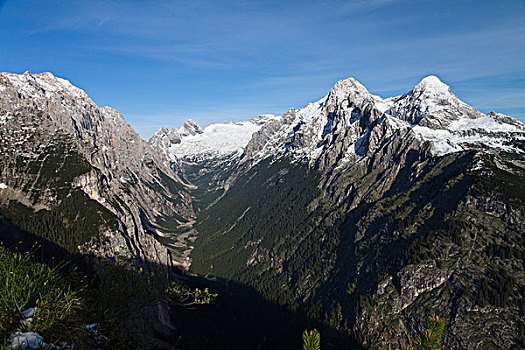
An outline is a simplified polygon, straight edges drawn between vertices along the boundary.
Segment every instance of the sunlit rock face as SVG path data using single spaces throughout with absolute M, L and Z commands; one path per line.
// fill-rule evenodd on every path
M 182 223 L 193 214 L 183 183 L 172 169 L 165 165 L 162 157 L 130 127 L 119 112 L 109 107 L 98 107 L 85 92 L 68 82 L 49 73 L 33 74 L 27 72 L 21 75 L 5 73 L 0 74 L 0 118 L 1 150 L 0 161 L 2 165 L 1 181 L 8 186 L 2 196 L 2 205 L 11 206 L 16 202 L 35 210 L 52 210 L 80 190 L 87 198 L 97 202 L 110 217 L 106 222 L 100 222 L 99 234 L 69 243 L 68 248 L 88 252 L 97 251 L 103 255 L 112 255 L 123 246 L 142 259 L 164 265 L 173 263 L 167 250 L 152 237 L 156 234 L 163 234 L 164 227 L 156 221 L 160 218 L 177 216 Z

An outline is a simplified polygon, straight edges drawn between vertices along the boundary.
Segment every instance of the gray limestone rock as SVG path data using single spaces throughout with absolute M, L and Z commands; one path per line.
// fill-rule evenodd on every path
M 183 220 L 192 216 L 193 211 L 185 193 L 185 184 L 157 153 L 130 127 L 119 112 L 109 107 L 99 108 L 85 93 L 68 82 L 49 73 L 33 74 L 27 72 L 22 75 L 0 73 L 0 131 L 2 138 L 0 161 L 2 165 L 1 182 L 6 183 L 19 200 L 35 209 L 56 205 L 64 199 L 54 188 L 40 185 L 45 169 L 46 152 L 75 152 L 91 169 L 71 181 L 65 193 L 79 189 L 114 214 L 118 222 L 117 231 L 105 231 L 100 234 L 106 238 L 102 246 L 84 244 L 80 249 L 84 252 L 97 252 L 110 257 L 122 246 L 127 247 L 137 258 L 160 265 L 173 264 L 168 250 L 153 237 L 157 234 L 163 234 L 166 229 L 158 222 L 157 218 L 178 216 Z M 60 168 L 66 169 L 77 166 L 65 159 Z M 36 167 L 35 171 L 26 169 Z

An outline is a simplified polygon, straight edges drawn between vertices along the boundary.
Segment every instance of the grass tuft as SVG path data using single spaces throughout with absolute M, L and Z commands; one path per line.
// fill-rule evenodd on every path
M 75 320 L 76 315 L 82 308 L 81 290 L 74 289 L 66 282 L 60 270 L 65 267 L 61 265 L 53 267 L 35 261 L 31 254 L 27 253 L 10 252 L 4 247 L 0 245 L 0 304 L 0 344 L 7 342 L 9 333 L 18 329 L 26 331 L 34 331 L 42 335 L 51 342 L 74 341 L 70 335 L 76 333 L 74 328 L 82 328 Z M 28 325 L 23 323 L 24 318 L 21 313 L 30 308 L 35 308 L 36 312 L 31 316 L 32 320 Z

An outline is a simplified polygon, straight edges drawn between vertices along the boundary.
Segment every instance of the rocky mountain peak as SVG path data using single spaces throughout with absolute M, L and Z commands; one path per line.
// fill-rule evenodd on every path
M 507 141 L 516 138 L 520 140 L 525 139 L 522 123 L 510 117 L 493 113 L 486 115 L 465 103 L 452 93 L 449 86 L 441 81 L 438 77 L 432 75 L 423 79 L 409 92 L 401 96 L 386 99 L 370 94 L 364 86 L 352 78 L 338 81 L 326 97 L 301 109 L 291 109 L 279 120 L 267 124 L 253 136 L 245 151 L 244 162 L 250 159 L 259 160 L 271 156 L 287 154 L 296 159 L 308 159 L 310 163 L 327 169 L 333 166 L 349 166 L 363 158 L 372 155 L 384 142 L 391 142 L 393 135 L 403 135 L 418 142 L 428 142 L 430 152 L 440 155 L 470 149 L 499 149 L 504 148 L 517 152 L 524 152 L 514 143 Z
M 189 120 L 185 121 L 179 131 L 179 133 L 183 136 L 189 136 L 189 135 L 193 136 L 197 134 L 201 134 L 203 133 L 203 129 L 196 123 L 191 119 L 187 119 Z
M 392 115 L 413 125 L 418 125 L 434 129 L 441 129 L 446 130 L 452 122 L 456 121 L 462 118 L 476 119 L 485 115 L 465 103 L 452 93 L 449 86 L 436 77 L 431 75 L 425 78 L 408 93 L 399 97 L 393 99 L 393 104 L 391 110 Z
M 369 94 L 368 90 L 358 81 L 354 77 L 350 77 L 345 79 L 339 80 L 331 89 L 330 93 L 340 93 L 344 95 L 353 94 L 357 94 L 357 95 L 361 94 L 365 95 Z
M 27 70 L 24 74 L 0 73 L 0 91 L 1 91 L 8 87 L 14 87 L 20 93 L 26 96 L 30 96 L 39 99 L 47 98 L 48 99 L 55 97 L 60 94 L 64 94 L 74 98 L 88 98 L 87 94 L 82 90 L 74 86 L 67 80 L 61 78 L 55 77 L 52 73 L 48 72 L 34 74 L 28 71 Z
M 363 85 L 353 78 L 352 77 L 346 79 L 338 81 L 332 88 L 329 93 L 326 97 L 325 103 L 329 110 L 336 108 L 344 101 L 352 101 L 353 105 L 361 106 L 366 103 L 373 100 L 372 96 L 369 92 Z
M 154 133 L 154 135 L 147 142 L 155 149 L 163 153 L 167 157 L 167 151 L 172 145 L 181 144 L 181 135 L 177 129 L 178 128 L 172 128 L 170 129 L 162 127 Z

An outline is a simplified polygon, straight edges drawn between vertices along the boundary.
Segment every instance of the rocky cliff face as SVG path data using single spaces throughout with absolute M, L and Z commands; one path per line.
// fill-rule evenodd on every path
M 398 348 L 412 342 L 429 314 L 437 313 L 449 323 L 444 337 L 445 346 L 456 349 L 485 347 L 508 348 L 523 346 L 522 331 L 525 327 L 522 301 L 524 286 L 522 257 L 525 251 L 522 234 L 525 163 L 525 126 L 514 119 L 494 113 L 483 114 L 461 101 L 435 76 L 424 78 L 409 94 L 384 100 L 371 94 L 354 79 L 339 81 L 326 97 L 302 109 L 291 109 L 280 119 L 270 121 L 254 134 L 238 161 L 233 183 L 219 199 L 199 215 L 194 227 L 198 232 L 191 269 L 198 273 L 231 279 L 254 286 L 267 298 L 307 312 L 309 316 L 323 324 L 328 334 L 346 334 L 367 348 Z M 334 340 L 333 347 L 342 346 Z
M 21 218 L 13 209 L 22 205 L 28 217 L 43 214 L 37 210 L 52 212 L 65 203 L 73 196 L 78 196 L 79 200 L 71 204 L 71 215 L 94 216 L 88 237 L 70 237 L 66 248 L 72 251 L 95 252 L 110 256 L 122 246 L 126 247 L 136 256 L 143 260 L 165 265 L 173 263 L 169 253 L 153 236 L 166 234 L 170 222 L 184 223 L 192 213 L 184 184 L 156 153 L 125 121 L 119 112 L 109 107 L 100 108 L 81 90 L 71 85 L 68 81 L 54 77 L 51 73 L 33 74 L 27 72 L 22 75 L 4 73 L 0 74 L 1 158 L 2 169 L 0 181 L 7 187 L 0 190 L 4 219 L 14 223 Z M 54 231 L 57 227 L 50 227 L 43 231 Z M 19 223 L 24 230 L 33 230 Z M 97 221 L 97 215 L 106 219 Z M 64 217 L 63 221 L 72 220 Z

